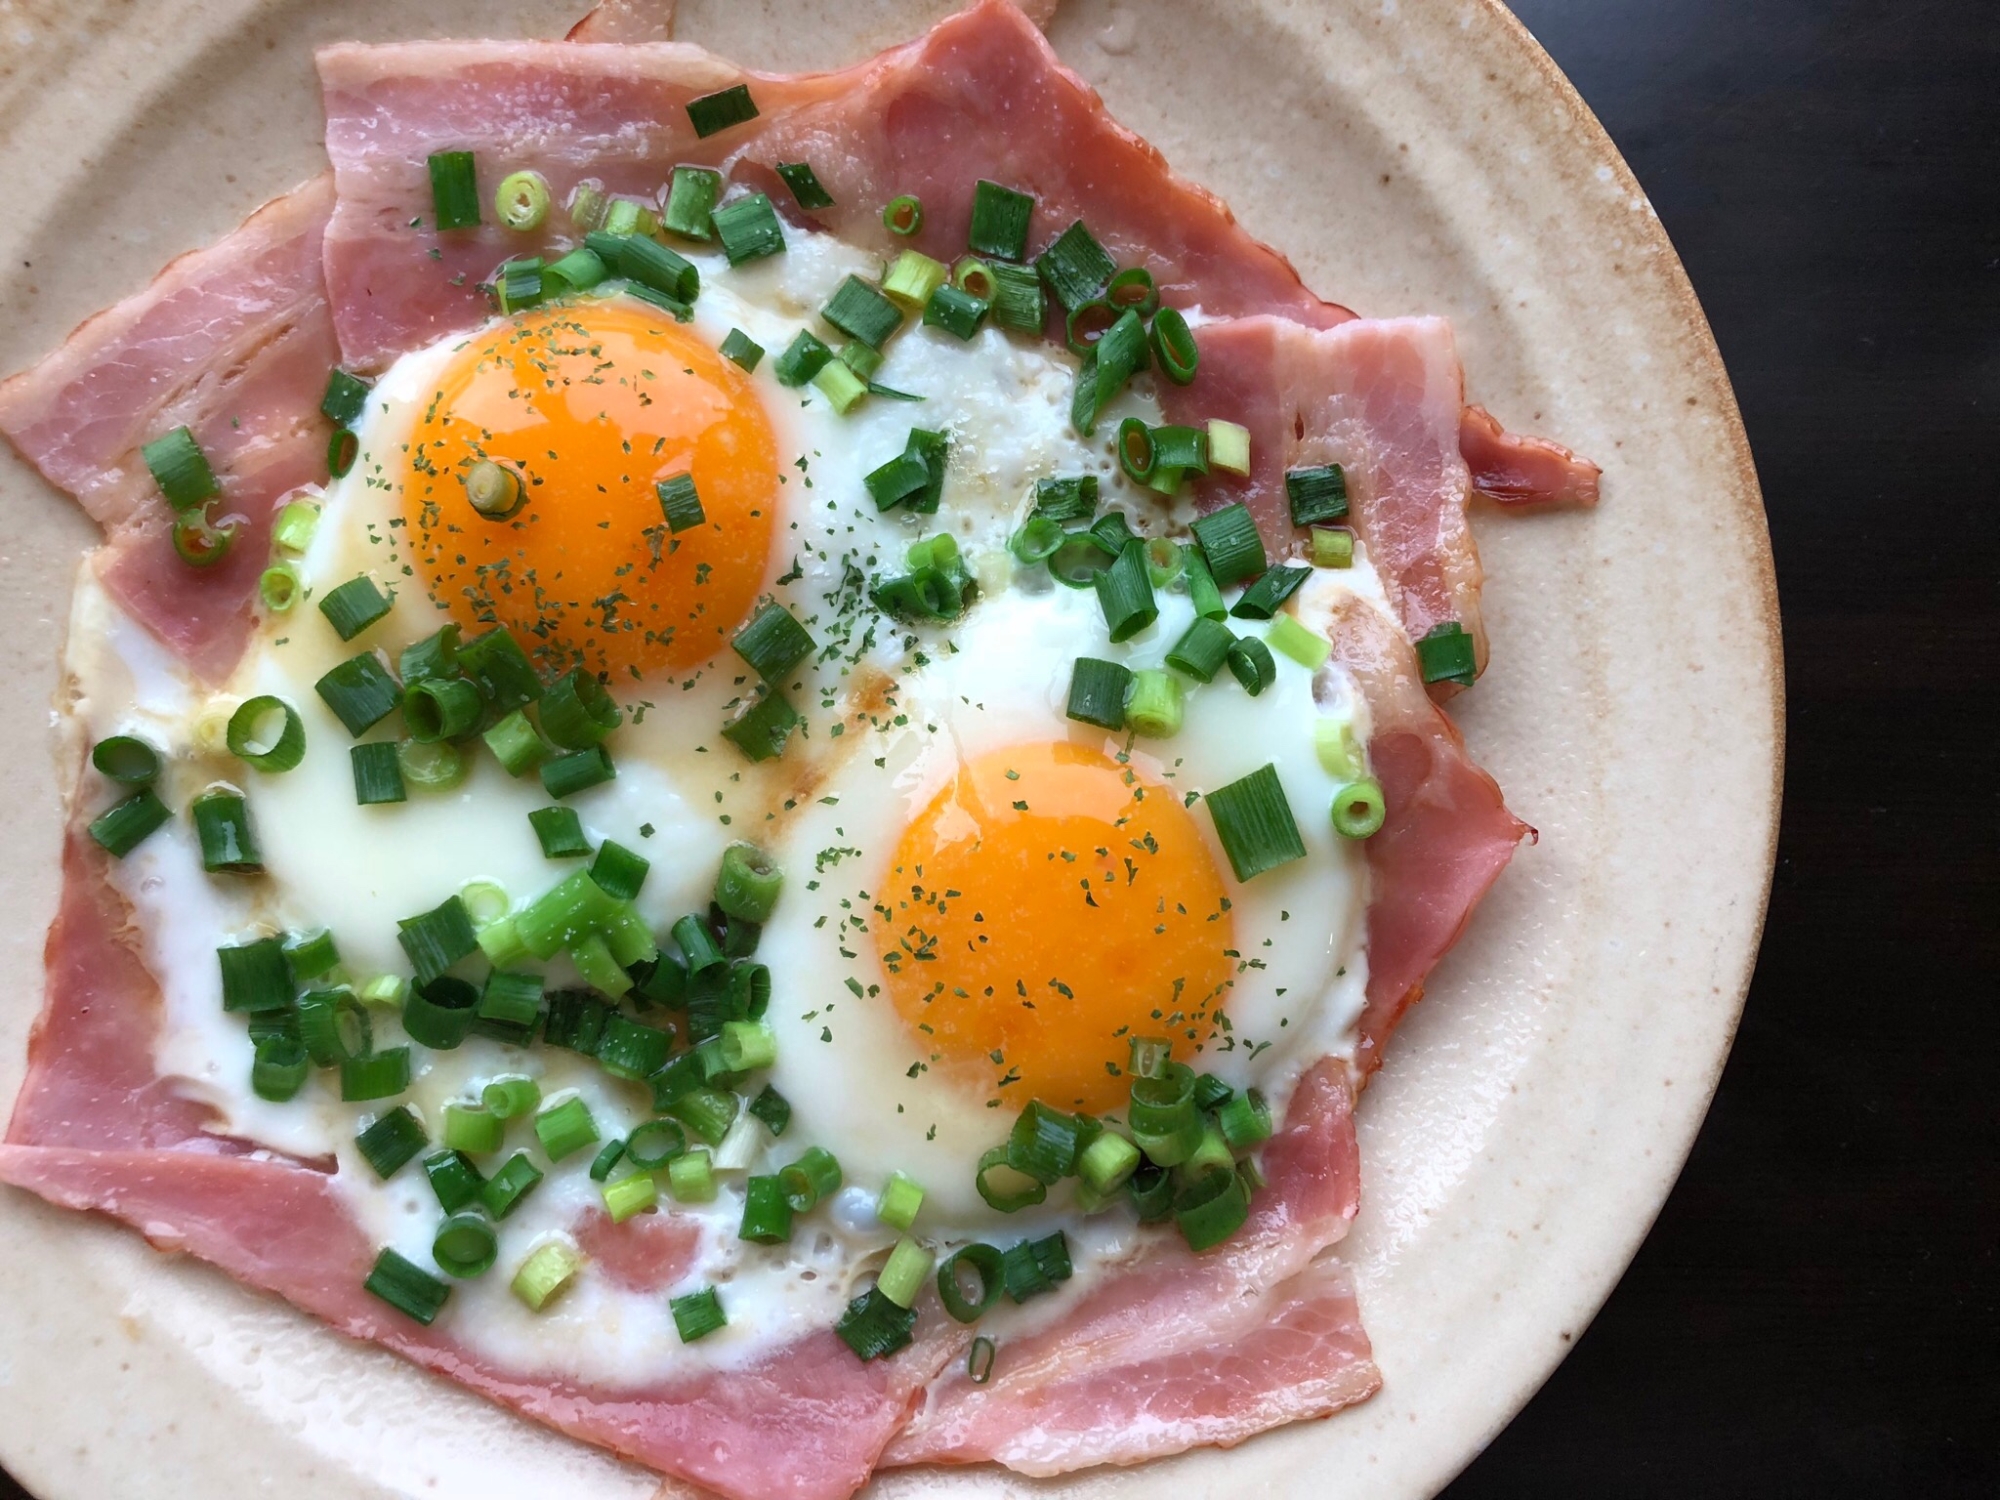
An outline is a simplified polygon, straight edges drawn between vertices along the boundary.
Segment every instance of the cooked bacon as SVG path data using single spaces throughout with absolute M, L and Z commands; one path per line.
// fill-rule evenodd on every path
M 251 598 L 268 554 L 268 528 L 274 502 L 302 484 L 324 478 L 328 428 L 316 409 L 329 370 L 338 360 L 320 269 L 322 232 L 332 201 L 331 181 L 325 177 L 267 205 L 217 244 L 174 260 L 147 289 L 89 320 L 37 365 L 0 385 L 0 428 L 51 483 L 70 492 L 105 529 L 111 544 L 95 560 L 100 576 L 124 608 L 211 681 L 227 673 L 248 640 Z M 211 569 L 191 569 L 170 546 L 171 515 L 138 453 L 144 443 L 182 424 L 190 427 L 217 472 L 223 493 L 212 514 L 243 516 L 246 524 L 229 557 Z
M 325 242 L 327 283 L 343 348 L 352 362 L 375 362 L 483 320 L 489 308 L 477 285 L 510 255 L 560 252 L 561 214 L 540 235 L 524 236 L 493 226 L 441 234 L 424 227 L 433 210 L 425 161 L 436 150 L 472 149 L 481 163 L 542 171 L 559 200 L 581 179 L 595 176 L 613 193 L 655 195 L 677 162 L 714 165 L 794 206 L 772 171 L 777 163 L 806 159 L 837 202 L 810 222 L 885 252 L 912 246 L 949 261 L 964 253 L 974 181 L 987 177 L 1038 195 L 1034 249 L 1081 216 L 1115 257 L 1151 267 L 1167 299 L 1227 316 L 1276 311 L 1319 325 L 1351 316 L 1307 292 L 1285 259 L 1245 234 L 1219 199 L 1172 174 L 1157 151 L 1112 121 L 1093 89 L 1061 64 L 1031 21 L 1010 0 L 982 0 L 912 43 L 835 74 L 782 76 L 746 72 L 690 46 L 488 42 L 329 46 L 318 55 L 339 202 Z M 761 111 L 757 120 L 701 141 L 684 112 L 689 98 L 747 81 Z M 916 193 L 926 205 L 922 234 L 899 241 L 880 223 L 881 206 L 898 193 Z
M 921 1387 L 949 1351 L 941 1339 L 928 1336 L 893 1358 L 863 1365 L 830 1330 L 817 1331 L 756 1362 L 626 1391 L 583 1385 L 567 1379 L 510 1372 L 452 1339 L 448 1317 L 426 1330 L 362 1290 L 375 1254 L 325 1174 L 266 1159 L 175 1150 L 105 1150 L 0 1145 L 0 1178 L 61 1205 L 104 1212 L 134 1225 L 159 1249 L 190 1253 L 252 1286 L 276 1293 L 350 1337 L 376 1342 L 556 1429 L 738 1500 L 846 1500 L 865 1481 L 888 1438 L 903 1425 Z
M 950 1361 L 927 1393 L 925 1405 L 884 1456 L 885 1465 L 996 1461 L 1021 1472 L 1044 1476 L 1101 1464 L 1128 1464 L 1204 1445 L 1228 1446 L 1281 1423 L 1324 1415 L 1373 1394 L 1379 1383 L 1346 1268 L 1319 1254 L 1343 1235 L 1357 1207 L 1359 1169 L 1344 1067 L 1327 1062 L 1302 1079 L 1282 1130 L 1263 1153 L 1268 1183 L 1245 1230 L 1218 1250 L 1197 1257 L 1168 1229 L 1154 1235 L 1136 1262 L 1106 1276 L 1045 1328 L 1003 1339 L 987 1383 L 975 1385 L 960 1358 Z
M 1460 437 L 1461 450 L 1470 469 L 1474 489 L 1503 505 L 1513 508 L 1566 504 L 1593 506 L 1599 498 L 1600 467 L 1545 439 L 1507 433 L 1493 416 L 1479 405 L 1468 405 L 1463 412 Z
M 1413 640 L 1444 621 L 1459 621 L 1472 635 L 1482 665 L 1487 647 L 1479 608 L 1480 562 L 1467 518 L 1468 476 L 1457 446 L 1464 387 L 1450 326 L 1439 317 L 1350 321 L 1332 329 L 1312 329 L 1284 319 L 1258 317 L 1205 325 L 1196 330 L 1200 372 L 1190 386 L 1160 385 L 1168 420 L 1201 425 L 1213 417 L 1239 422 L 1251 432 L 1252 473 L 1244 478 L 1213 471 L 1200 489 L 1204 507 L 1246 501 L 1274 555 L 1295 553 L 1302 538 L 1291 522 L 1284 474 L 1290 469 L 1337 461 L 1344 468 L 1351 501 L 1351 521 L 1395 611 Z

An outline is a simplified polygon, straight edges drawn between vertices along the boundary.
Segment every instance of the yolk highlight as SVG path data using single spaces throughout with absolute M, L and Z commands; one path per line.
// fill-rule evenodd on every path
M 714 654 L 748 615 L 766 576 L 778 491 L 777 445 L 767 416 L 746 375 L 687 329 L 660 315 L 605 302 L 524 313 L 481 336 L 453 357 L 413 431 L 404 475 L 404 514 L 430 594 L 469 632 L 497 621 L 551 665 L 581 664 L 617 676 L 694 666 Z M 466 497 L 465 474 L 481 458 L 499 462 L 521 476 L 526 503 L 507 520 L 483 517 Z M 669 532 L 655 485 L 683 473 L 691 474 L 706 518 L 676 535 Z
M 875 934 L 890 997 L 930 1066 L 998 1098 L 1009 1113 L 1034 1098 L 1063 1109 L 1112 1110 L 1124 1101 L 1130 1036 L 1171 1036 L 1184 1055 L 1213 1028 L 1234 969 L 1233 927 L 1222 878 L 1198 826 L 1175 793 L 1092 749 L 1061 742 L 1024 745 L 984 755 L 967 764 L 904 831 L 876 910 Z

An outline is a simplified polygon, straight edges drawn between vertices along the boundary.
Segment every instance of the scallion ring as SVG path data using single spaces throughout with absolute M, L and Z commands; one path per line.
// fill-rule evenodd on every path
M 542 225 L 550 209 L 551 197 L 547 182 L 538 172 L 522 170 L 510 174 L 502 180 L 495 194 L 495 214 L 508 229 L 523 233 L 533 231 Z
M 1172 307 L 1162 307 L 1154 315 L 1150 331 L 1150 343 L 1159 366 L 1173 383 L 1187 386 L 1195 377 L 1199 363 L 1198 348 L 1184 316 Z
M 359 453 L 359 439 L 353 431 L 344 427 L 335 430 L 330 437 L 327 452 L 327 465 L 330 477 L 336 479 L 344 477 L 351 471 Z
M 906 237 L 915 235 L 921 230 L 924 220 L 924 213 L 920 201 L 913 195 L 898 195 L 887 204 L 883 212 L 883 223 L 892 233 Z
M 1051 576 L 1068 587 L 1081 589 L 1094 587 L 1096 575 L 1111 566 L 1115 556 L 1106 553 L 1088 533 L 1070 533 L 1047 561 Z
M 940 1300 L 954 1320 L 967 1324 L 975 1322 L 995 1305 L 1003 1291 L 1002 1254 L 996 1247 L 982 1243 L 972 1243 L 961 1248 L 940 1263 L 936 1277 Z M 961 1266 L 971 1272 L 978 1280 L 978 1293 L 969 1295 L 960 1276 Z
M 1142 318 L 1151 317 L 1159 306 L 1159 296 L 1152 277 L 1145 268 L 1133 267 L 1121 271 L 1112 277 L 1105 291 L 1104 300 L 1116 311 L 1133 310 Z
M 1185 552 L 1179 544 L 1166 537 L 1155 537 L 1147 540 L 1145 547 L 1146 560 L 1150 578 L 1155 588 L 1166 587 L 1178 581 L 1185 570 Z
M 505 520 L 516 514 L 525 503 L 525 489 L 518 475 L 506 466 L 489 459 L 482 459 L 473 463 L 466 472 L 463 480 L 468 500 L 477 513 L 489 520 Z
M 468 1212 L 447 1217 L 439 1227 L 433 1242 L 433 1259 L 441 1270 L 456 1278 L 466 1279 L 480 1276 L 493 1265 L 497 1257 L 497 1239 L 493 1227 L 481 1214 Z
M 258 770 L 275 773 L 288 771 L 300 765 L 305 753 L 306 739 L 302 718 L 288 703 L 274 696 L 262 695 L 245 701 L 231 716 L 226 729 L 226 744 L 231 754 Z M 271 717 L 274 713 L 282 716 L 273 735 Z
M 102 775 L 121 785 L 137 787 L 149 784 L 158 777 L 162 764 L 159 752 L 150 744 L 134 736 L 116 735 L 97 742 L 91 753 L 92 764 Z
M 1067 344 L 1071 351 L 1081 357 L 1091 351 L 1120 316 L 1120 311 L 1107 301 L 1099 299 L 1086 302 L 1078 306 L 1068 314 L 1065 325 Z
M 974 297 L 991 304 L 998 290 L 998 284 L 991 266 L 978 257 L 968 256 L 961 259 L 952 269 L 951 284 Z
M 1059 550 L 1067 539 L 1067 535 L 1059 523 L 1045 516 L 1034 516 L 1029 518 L 1010 540 L 1009 547 L 1014 556 L 1024 564 L 1031 565 L 1046 562 Z
M 987 1383 L 992 1373 L 997 1348 L 994 1339 L 984 1336 L 974 1338 L 967 1357 L 967 1374 L 971 1384 L 982 1385 Z
M 1130 416 L 1121 422 L 1117 436 L 1117 450 L 1121 467 L 1127 475 L 1137 482 L 1144 483 L 1152 476 L 1155 465 L 1155 453 L 1150 431 L 1142 419 Z
M 1345 838 L 1357 840 L 1369 838 L 1383 826 L 1386 811 L 1381 785 L 1373 777 L 1367 777 L 1348 783 L 1335 792 L 1331 808 L 1331 818 L 1336 831 Z
M 298 601 L 302 588 L 299 574 L 289 563 L 279 562 L 266 569 L 259 578 L 259 597 L 265 608 L 274 613 L 288 612 Z
M 218 525 L 210 522 L 207 512 L 207 505 L 181 513 L 172 526 L 172 540 L 175 551 L 186 564 L 199 568 L 213 567 L 229 555 L 241 526 L 240 519 L 231 516 Z
M 463 782 L 469 770 L 469 759 L 454 745 L 446 741 L 428 742 L 406 740 L 397 744 L 397 758 L 405 782 L 413 788 L 424 791 L 444 791 L 454 788 Z

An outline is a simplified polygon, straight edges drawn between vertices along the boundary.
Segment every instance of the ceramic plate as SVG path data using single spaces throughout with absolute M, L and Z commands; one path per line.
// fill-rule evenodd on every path
M 1534 1392 L 1608 1293 L 1664 1200 L 1716 1084 L 1750 972 L 1771 872 L 1782 730 L 1778 627 L 1764 516 L 1730 388 L 1699 307 L 1651 208 L 1601 129 L 1525 30 L 1492 1 L 1066 0 L 1051 30 L 1059 52 L 1182 171 L 1217 190 L 1322 293 L 1368 314 L 1444 313 L 1456 326 L 1472 393 L 1513 428 L 1552 435 L 1605 465 L 1605 504 L 1595 513 L 1475 518 L 1486 569 L 1492 670 L 1453 707 L 1471 747 L 1542 837 L 1520 853 L 1402 1031 L 1360 1109 L 1365 1206 L 1346 1245 L 1385 1385 L 1365 1406 L 1223 1451 L 1043 1484 L 984 1469 L 950 1476 L 953 1493 L 1430 1495 Z M 319 1496 L 648 1497 L 657 1477 L 565 1440 L 116 1229 L 0 1188 L 0 1461 L 46 1500 L 227 1500 L 269 1491 Z M 324 165 L 311 48 L 332 39 L 558 34 L 574 16 L 554 0 L 150 0 L 17 0 L 0 14 L 0 157 L 14 165 L 0 235 L 0 371 L 21 368 L 87 315 Z M 59 823 L 48 707 L 73 567 L 92 528 L 8 454 L 0 462 L 5 517 L 0 753 L 14 775 L 1 804 L 0 963 L 20 980 L 0 1001 L 0 1100 L 13 1095 L 38 997 L 42 931 L 55 906 Z M 689 0 L 677 34 L 757 67 L 844 63 L 911 34 L 948 7 L 933 0 Z M 884 1497 L 937 1492 L 939 1475 L 912 1471 L 879 1482 Z

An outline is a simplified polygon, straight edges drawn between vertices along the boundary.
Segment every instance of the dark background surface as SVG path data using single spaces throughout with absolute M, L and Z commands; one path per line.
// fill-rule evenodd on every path
M 1561 1497 L 2000 1497 L 1999 1093 L 1992 1074 L 2000 1051 L 2000 669 L 2000 0 L 1517 0 L 1516 10 L 1571 77 L 1630 161 L 1685 261 L 1731 372 L 1767 496 L 1785 627 L 1790 736 L 1779 863 L 1761 960 L 1721 1091 L 1678 1187 L 1619 1290 L 1542 1392 L 1448 1492 L 1449 1500 Z M 25 1498 L 0 1474 L 0 1500 Z

